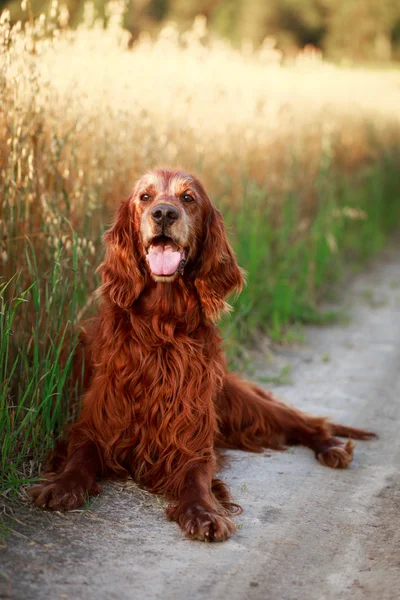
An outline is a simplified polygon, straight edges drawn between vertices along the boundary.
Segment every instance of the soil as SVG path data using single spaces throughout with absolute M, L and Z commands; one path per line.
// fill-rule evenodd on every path
M 397 252 L 376 263 L 369 271 L 350 280 L 339 307 L 349 318 L 334 325 L 306 328 L 304 342 L 271 350 L 267 339 L 252 356 L 250 377 L 256 381 L 279 380 L 279 372 L 291 373 L 283 379 L 284 385 L 269 386 L 285 400 L 309 412 L 326 415 L 345 424 L 372 429 L 380 435 L 378 440 L 357 443 L 353 463 L 348 470 L 331 470 L 320 465 L 309 450 L 299 447 L 283 452 L 267 451 L 261 455 L 230 451 L 230 464 L 222 473 L 245 512 L 237 519 L 238 531 L 232 539 L 219 545 L 185 540 L 175 524 L 167 522 L 161 500 L 131 484 L 105 483 L 103 495 L 81 510 L 65 514 L 44 512 L 28 504 L 6 506 L 7 524 L 11 531 L 0 554 L 0 597 L 22 600 L 50 600 L 63 598 L 90 600 L 170 599 L 175 600 L 332 600 L 394 600 L 400 598 L 400 476 L 398 468 L 400 455 L 400 260 Z

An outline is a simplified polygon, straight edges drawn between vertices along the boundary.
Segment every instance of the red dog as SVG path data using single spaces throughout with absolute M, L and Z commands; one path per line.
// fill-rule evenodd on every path
M 31 488 L 30 493 L 37 505 L 56 510 L 74 509 L 82 504 L 86 496 L 101 492 L 95 481 L 102 476 L 130 476 L 148 490 L 165 495 L 172 503 L 167 510 L 168 518 L 178 522 L 184 533 L 191 538 L 214 541 L 224 540 L 236 529 L 230 516 L 241 509 L 232 500 L 226 485 L 213 477 L 218 468 L 217 446 L 256 451 L 266 447 L 280 449 L 289 444 L 302 444 L 312 449 L 320 462 L 325 466 L 346 468 L 352 460 L 353 442 L 340 442 L 334 435 L 365 439 L 374 435 L 368 432 L 327 422 L 324 418 L 310 416 L 282 403 L 256 386 L 228 373 L 221 347 L 221 338 L 215 323 L 221 311 L 228 308 L 224 298 L 242 288 L 243 276 L 226 236 L 222 216 L 212 205 L 202 185 L 192 176 L 179 171 L 157 170 L 147 174 L 137 182 L 130 198 L 121 205 L 114 225 L 105 235 L 106 257 L 100 268 L 102 277 L 100 314 L 86 328 L 80 337 L 86 365 L 85 382 L 86 391 L 80 416 L 69 432 L 67 451 L 56 473 L 49 473 L 45 481 Z

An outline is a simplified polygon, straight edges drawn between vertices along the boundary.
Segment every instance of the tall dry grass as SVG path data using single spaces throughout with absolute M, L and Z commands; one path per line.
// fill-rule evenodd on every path
M 293 66 L 285 66 L 268 40 L 257 52 L 246 46 L 238 52 L 208 34 L 204 20 L 199 17 L 188 32 L 181 34 L 169 23 L 154 41 L 144 34 L 130 49 L 127 33 L 121 28 L 121 5 L 111 3 L 107 31 L 94 21 L 91 5 L 86 6 L 85 23 L 75 31 L 68 30 L 66 11 L 53 2 L 48 16 L 11 26 L 6 12 L 0 21 L 0 242 L 1 340 L 0 381 L 2 464 L 7 490 L 32 476 L 36 464 L 68 416 L 69 397 L 63 391 L 69 365 L 58 365 L 58 355 L 67 335 L 74 346 L 74 322 L 91 309 L 86 306 L 96 284 L 94 272 L 102 257 L 101 235 L 120 199 L 127 195 L 136 177 L 154 166 L 177 166 L 197 173 L 225 215 L 240 262 L 249 271 L 249 285 L 236 305 L 236 313 L 224 326 L 228 352 L 237 348 L 237 342 L 262 325 L 278 337 L 287 321 L 317 319 L 316 303 L 323 289 L 336 276 L 349 256 L 368 255 L 381 246 L 389 230 L 399 222 L 400 71 L 379 72 L 342 68 L 324 63 L 317 54 L 302 52 Z

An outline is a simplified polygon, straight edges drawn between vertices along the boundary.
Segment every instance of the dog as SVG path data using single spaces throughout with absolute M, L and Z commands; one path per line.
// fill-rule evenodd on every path
M 58 468 L 29 490 L 36 505 L 55 510 L 67 510 L 79 507 L 87 496 L 101 493 L 98 478 L 131 476 L 139 485 L 168 499 L 167 517 L 178 524 L 188 538 L 210 541 L 225 541 L 236 529 L 231 517 L 242 510 L 234 501 L 227 486 L 215 476 L 220 464 L 220 447 L 259 452 L 265 448 L 282 449 L 291 444 L 301 444 L 310 448 L 323 466 L 345 469 L 353 459 L 353 439 L 369 439 L 374 433 L 333 423 L 324 418 L 309 415 L 283 403 L 271 394 L 227 371 L 220 334 L 216 324 L 221 312 L 227 310 L 226 297 L 240 291 L 245 280 L 226 235 L 222 214 L 213 206 L 203 186 L 194 176 L 180 171 L 160 169 L 148 173 L 138 180 L 129 199 L 121 204 L 113 226 L 104 235 L 107 256 L 99 268 L 102 279 L 99 315 L 83 326 L 77 356 L 78 372 L 85 360 L 84 396 L 81 412 L 68 434 L 65 453 L 56 457 Z M 344 443 L 334 436 L 349 437 Z

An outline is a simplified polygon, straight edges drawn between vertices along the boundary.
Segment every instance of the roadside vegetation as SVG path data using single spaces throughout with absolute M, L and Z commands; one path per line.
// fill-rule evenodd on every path
M 257 51 L 244 47 L 240 51 L 209 35 L 203 19 L 197 19 L 190 30 L 180 35 L 170 23 L 153 40 L 143 34 L 130 49 L 126 32 L 120 26 L 121 12 L 117 3 L 110 10 L 106 31 L 96 21 L 88 4 L 84 24 L 74 31 L 68 29 L 65 10 L 53 7 L 47 17 L 12 27 L 5 12 L 0 21 L 0 392 L 1 492 L 9 495 L 34 477 L 45 454 L 77 407 L 76 393 L 68 379 L 77 323 L 94 309 L 93 292 L 98 284 L 95 271 L 102 258 L 101 237 L 120 199 L 127 197 L 135 178 L 154 166 L 180 167 L 198 174 L 213 200 L 223 211 L 239 261 L 248 274 L 248 285 L 234 304 L 234 313 L 222 323 L 226 346 L 230 359 L 237 365 L 238 348 L 261 329 L 279 341 L 293 322 L 320 322 L 318 303 L 349 261 L 358 263 L 378 252 L 400 220 L 400 72 L 341 68 L 325 63 L 313 52 L 300 53 L 292 66 L 283 66 L 273 48 L 263 45 Z

